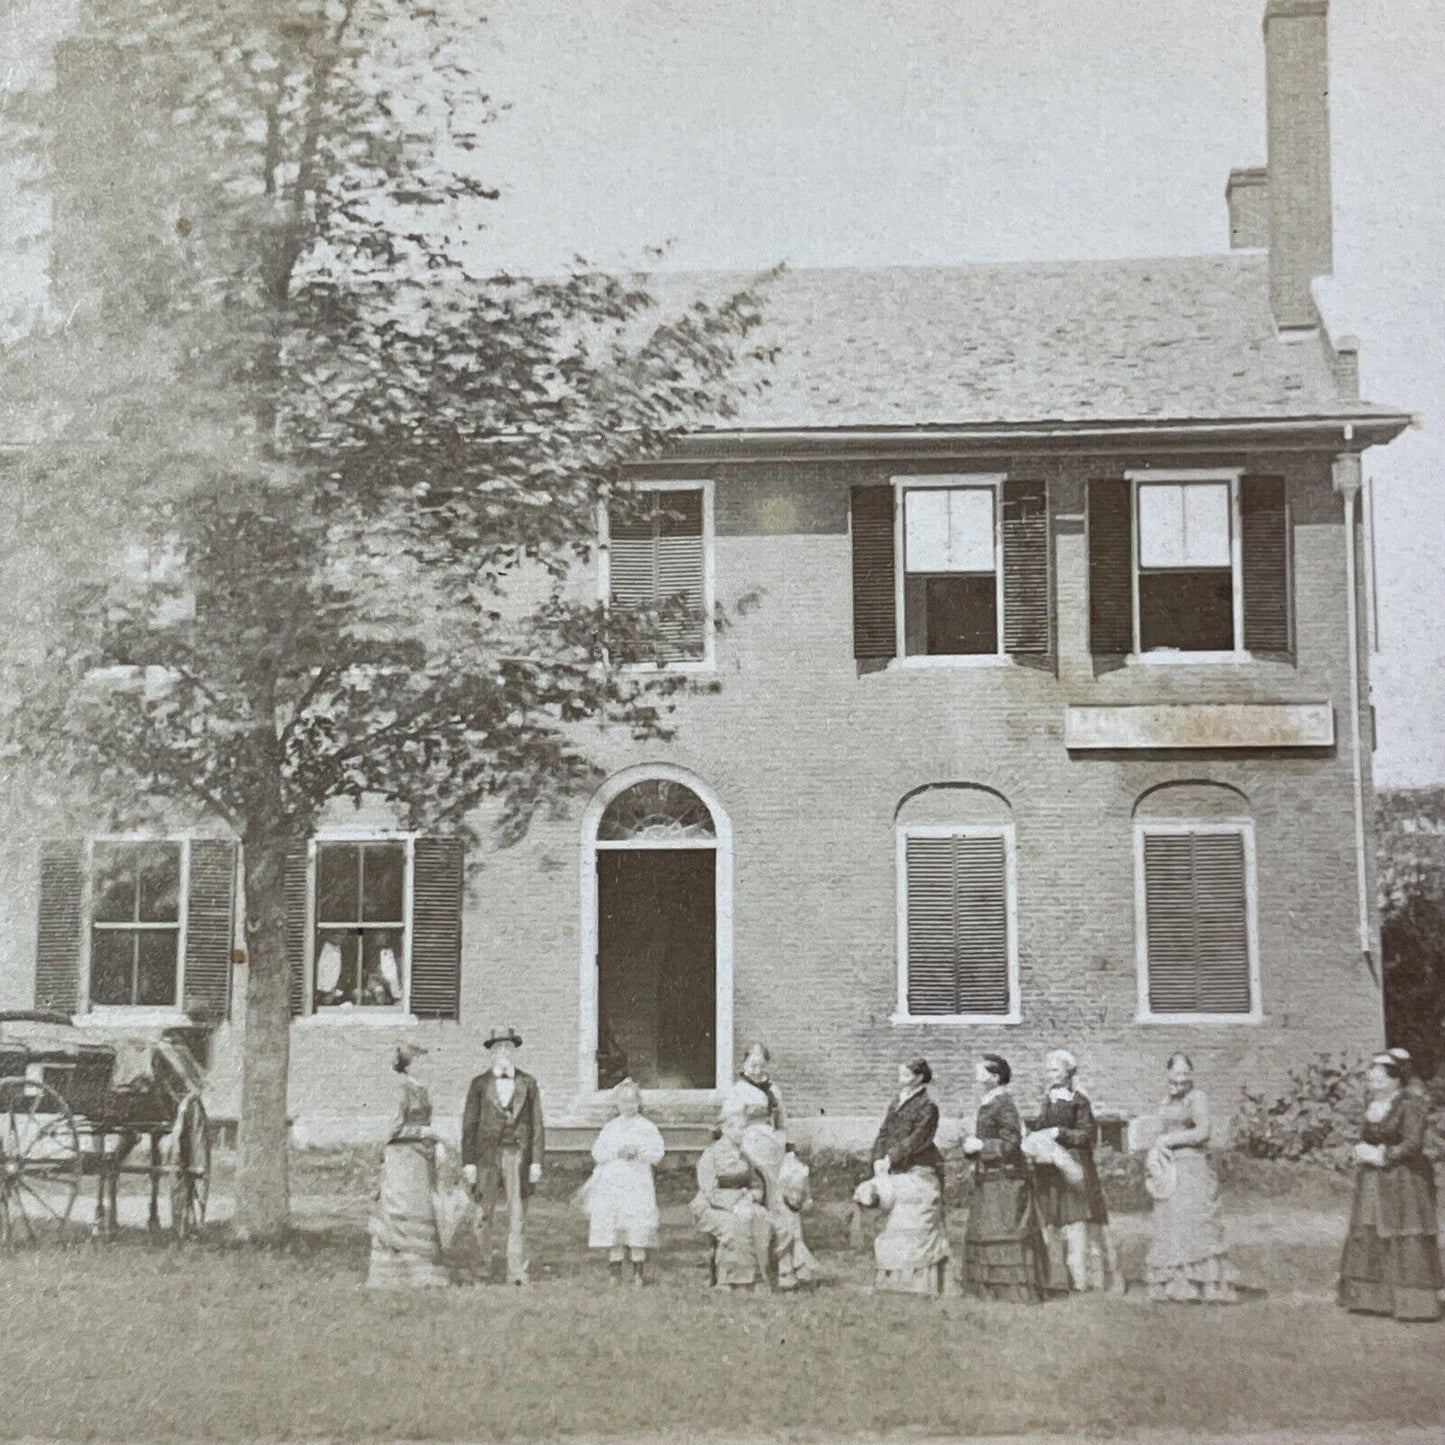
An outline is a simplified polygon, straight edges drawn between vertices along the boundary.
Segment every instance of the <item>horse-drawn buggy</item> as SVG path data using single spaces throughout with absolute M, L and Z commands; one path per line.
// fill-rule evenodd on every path
M 147 1225 L 154 1233 L 168 1227 L 178 1239 L 196 1234 L 204 1224 L 211 1171 L 210 1128 L 202 1100 L 203 1072 L 190 1048 L 172 1032 L 98 1038 L 63 1015 L 39 1011 L 0 1012 L 0 1245 L 65 1238 L 81 1229 L 76 1207 L 84 1182 L 91 1181 L 95 1190 L 91 1234 L 113 1239 L 120 1224 L 119 1186 L 122 1176 L 144 1176 L 149 1182 Z

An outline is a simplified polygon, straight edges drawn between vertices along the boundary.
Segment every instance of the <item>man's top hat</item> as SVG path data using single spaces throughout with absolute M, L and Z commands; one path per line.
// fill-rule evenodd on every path
M 509 1042 L 515 1047 L 520 1047 L 523 1041 L 521 1037 L 513 1028 L 494 1027 L 485 1041 L 484 1046 L 489 1049 L 501 1042 Z

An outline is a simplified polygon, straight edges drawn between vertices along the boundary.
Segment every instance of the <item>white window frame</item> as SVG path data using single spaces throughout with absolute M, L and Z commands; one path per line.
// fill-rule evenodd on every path
M 1137 995 L 1136 1022 L 1154 1024 L 1247 1024 L 1263 1022 L 1257 907 L 1257 881 L 1255 835 L 1252 821 L 1244 818 L 1225 821 L 1137 819 L 1134 825 L 1135 909 Z M 1243 848 L 1247 943 L 1251 1008 L 1247 1013 L 1154 1013 L 1149 1006 L 1147 911 L 1147 890 L 1144 841 L 1148 835 L 1233 834 L 1241 836 Z
M 113 1022 L 133 1027 L 147 1025 L 161 1026 L 185 1024 L 189 1017 L 184 1008 L 189 896 L 191 839 L 185 834 L 155 834 L 140 832 L 123 832 L 89 835 L 84 839 L 83 917 L 84 921 L 81 965 L 82 991 L 77 1016 L 89 1023 Z M 177 844 L 180 849 L 180 867 L 177 922 L 174 926 L 177 942 L 176 994 L 172 1005 L 99 1005 L 91 1003 L 91 974 L 95 892 L 94 852 L 96 844 L 162 844 Z
M 1131 487 L 1131 566 L 1132 652 L 1127 660 L 1129 664 L 1166 665 L 1248 662 L 1252 659 L 1244 644 L 1244 609 L 1242 556 L 1241 467 L 1186 470 L 1131 470 L 1124 473 Z M 1230 558 L 1232 589 L 1233 646 L 1232 650 L 1178 651 L 1143 651 L 1141 645 L 1140 581 L 1140 520 L 1139 489 L 1142 484 L 1228 484 L 1230 491 Z
M 319 830 L 309 839 L 307 847 L 306 922 L 303 963 L 305 1013 L 296 1023 L 330 1026 L 341 1025 L 382 1026 L 417 1022 L 411 1010 L 412 962 L 414 926 L 414 876 L 416 832 L 407 830 L 338 827 Z M 340 843 L 356 844 L 402 842 L 406 845 L 403 905 L 403 995 L 401 1003 L 389 1006 L 352 1006 L 330 1005 L 318 1008 L 315 995 L 315 938 L 317 927 L 317 845 Z
M 893 1024 L 926 1025 L 1016 1025 L 1022 1022 L 1018 957 L 1017 880 L 1016 836 L 1013 823 L 971 825 L 957 824 L 900 824 L 896 829 L 896 865 L 897 995 L 896 1010 L 890 1019 Z M 1008 973 L 1008 1010 L 1003 1014 L 977 1013 L 911 1015 L 908 1010 L 908 891 L 907 846 L 909 838 L 950 838 L 975 837 L 1003 838 L 1005 855 L 1006 946 Z
M 925 474 L 894 475 L 890 479 L 893 488 L 895 612 L 895 655 L 889 665 L 900 669 L 923 668 L 995 667 L 1013 663 L 1005 648 L 1004 587 L 1002 536 L 1002 490 L 1006 473 L 985 473 Z M 909 491 L 991 489 L 994 495 L 994 525 L 993 548 L 996 607 L 996 650 L 992 653 L 948 655 L 908 654 L 906 646 L 906 569 L 905 496 Z
M 650 662 L 622 664 L 621 671 L 629 673 L 665 672 L 678 673 L 706 673 L 715 671 L 715 568 L 714 483 L 712 479 L 679 479 L 650 478 L 630 481 L 625 485 L 635 492 L 698 491 L 702 497 L 703 590 L 703 658 L 660 662 Z M 608 503 L 599 501 L 597 513 L 599 598 L 604 608 L 610 606 L 610 527 Z

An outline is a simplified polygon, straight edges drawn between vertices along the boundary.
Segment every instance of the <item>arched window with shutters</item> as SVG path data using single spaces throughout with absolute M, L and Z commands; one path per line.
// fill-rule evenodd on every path
M 898 910 L 898 1001 L 895 1022 L 1014 1023 L 1020 1020 L 1017 944 L 1015 835 L 1009 803 L 994 791 L 965 783 L 924 787 L 903 800 L 896 818 Z
M 1138 1019 L 1145 1022 L 1249 1022 L 1261 1018 L 1254 831 L 1246 799 L 1234 789 L 1207 782 L 1185 782 L 1153 789 L 1136 804 L 1134 823 L 1136 890 L 1136 953 L 1138 972 Z

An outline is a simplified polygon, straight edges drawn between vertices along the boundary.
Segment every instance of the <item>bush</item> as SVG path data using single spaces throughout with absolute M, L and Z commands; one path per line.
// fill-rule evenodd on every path
M 1359 1139 L 1359 1125 L 1364 1105 L 1362 1065 L 1343 1056 L 1319 1055 L 1304 1067 L 1290 1072 L 1286 1091 L 1273 1098 L 1245 1089 L 1231 1129 L 1231 1147 L 1246 1158 L 1295 1161 L 1307 1159 L 1345 1168 L 1349 1163 L 1349 1147 Z

